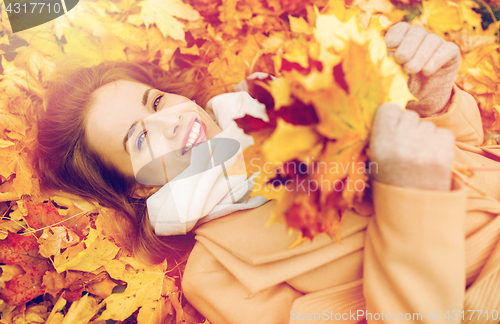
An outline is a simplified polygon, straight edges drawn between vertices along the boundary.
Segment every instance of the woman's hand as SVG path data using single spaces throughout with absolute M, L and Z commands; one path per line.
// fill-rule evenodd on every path
M 385 36 L 385 40 L 388 48 L 395 48 L 394 57 L 397 63 L 404 65 L 405 70 L 410 74 L 409 85 L 410 92 L 420 101 L 413 101 L 408 103 L 407 108 L 415 111 L 423 117 L 431 116 L 439 113 L 445 110 L 450 99 L 454 81 L 460 64 L 460 51 L 457 45 L 453 43 L 444 41 L 442 38 L 435 34 L 429 33 L 422 27 L 411 27 L 408 23 L 400 22 L 391 27 Z
M 388 103 L 379 107 L 376 113 L 370 140 L 370 149 L 371 163 L 376 163 L 371 166 L 372 173 L 371 177 L 375 180 L 390 185 L 428 190 L 435 190 L 446 191 L 450 189 L 451 179 L 451 168 L 454 157 L 454 136 L 449 130 L 442 128 L 437 128 L 432 122 L 420 120 L 418 114 L 412 111 L 402 110 L 400 106 Z

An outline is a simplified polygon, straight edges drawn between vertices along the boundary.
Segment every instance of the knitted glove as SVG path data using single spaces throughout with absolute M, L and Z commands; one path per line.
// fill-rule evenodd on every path
M 412 111 L 406 110 L 395 104 L 384 104 L 378 108 L 375 117 L 370 140 L 370 154 L 372 163 L 373 179 L 390 185 L 428 190 L 435 190 L 446 191 L 450 189 L 451 179 L 451 167 L 454 157 L 454 136 L 448 129 L 438 128 L 432 122 L 420 120 L 418 114 Z
M 408 85 L 411 92 L 419 101 L 410 101 L 406 107 L 419 113 L 421 117 L 426 117 L 434 115 L 444 111 L 447 106 L 450 99 L 454 82 L 460 63 L 460 51 L 457 45 L 453 43 L 444 41 L 443 39 L 435 34 L 428 33 L 423 27 L 411 27 L 408 23 L 400 22 L 391 27 L 385 36 L 385 40 L 388 48 L 395 48 L 394 57 L 397 63 L 404 64 L 404 68 L 410 75 L 409 83 Z

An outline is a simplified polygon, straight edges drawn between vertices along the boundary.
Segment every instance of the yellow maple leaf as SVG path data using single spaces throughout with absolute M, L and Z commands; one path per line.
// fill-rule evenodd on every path
M 458 11 L 462 22 L 475 29 L 483 28 L 481 26 L 482 19 L 480 13 L 473 10 L 474 8 L 479 9 L 480 7 L 478 3 L 472 0 L 452 0 L 458 7 Z
M 364 28 L 368 27 L 372 18 L 376 19 L 386 27 L 390 24 L 397 22 L 402 21 L 405 15 L 405 11 L 399 10 L 388 0 L 354 0 L 353 5 L 359 8 L 361 13 L 359 19 L 360 25 Z
M 0 174 L 4 179 L 8 179 L 11 175 L 15 173 L 15 169 L 10 168 L 13 164 L 16 157 L 16 150 L 15 146 L 7 146 L 7 147 L 0 149 Z M 1 192 L 7 192 L 6 188 Z M 12 184 L 12 182 L 9 183 Z
M 18 32 L 15 35 L 29 43 L 29 46 L 37 50 L 53 60 L 57 60 L 63 57 L 63 53 L 60 45 L 57 40 L 53 31 L 48 29 L 41 26 L 36 27 L 32 28 Z
M 316 40 L 325 48 L 333 48 L 337 53 L 343 50 L 346 42 L 349 40 L 361 43 L 360 27 L 357 21 L 357 17 L 353 16 L 345 23 L 339 20 L 335 14 L 328 14 L 324 15 L 319 13 L 315 7 L 317 13 L 316 26 L 314 33 Z
M 126 260 L 121 258 L 110 261 L 104 265 L 107 271 L 113 279 L 120 280 L 127 282 L 127 288 L 121 293 L 116 293 L 111 295 L 104 300 L 107 309 L 99 316 L 98 320 L 105 320 L 109 319 L 120 320 L 124 320 L 140 307 L 138 317 L 139 323 L 149 324 L 153 318 L 160 319 L 154 322 L 160 323 L 162 318 L 166 317 L 169 312 L 168 305 L 165 301 L 166 297 L 174 288 L 173 281 L 165 277 L 167 266 L 166 261 L 161 264 L 150 266 L 142 264 L 135 259 L 133 268 Z
M 1 240 L 5 239 L 8 235 L 9 231 L 11 233 L 16 233 L 22 229 L 21 223 L 10 220 L 0 220 L 0 240 Z
M 481 15 L 472 9 L 478 7 L 476 2 L 469 0 L 424 0 L 422 3 L 422 14 L 411 23 L 423 26 L 442 37 L 445 37 L 445 34 L 454 31 L 458 31 L 467 26 L 469 28 L 481 28 Z
M 138 27 L 128 24 L 114 22 L 108 25 L 109 30 L 116 36 L 120 38 L 121 42 L 128 47 L 134 50 L 145 50 L 148 46 L 148 44 L 157 46 L 161 44 L 162 39 L 152 38 L 149 34 L 149 29 L 153 30 L 159 33 L 158 28 L 149 28 L 147 33 L 142 27 Z M 159 44 L 155 42 L 161 42 Z
M 290 26 L 291 31 L 293 32 L 305 34 L 311 34 L 313 33 L 313 29 L 303 17 L 294 17 L 290 15 L 287 17 L 289 18 Z
M 177 40 L 184 40 L 184 24 L 175 17 L 190 21 L 200 19 L 200 14 L 189 5 L 179 0 L 146 0 L 139 3 L 138 5 L 142 7 L 141 13 L 139 18 L 142 19 L 147 27 L 151 24 L 156 24 L 156 25 L 165 37 L 169 36 Z
M 118 252 L 119 248 L 118 246 L 109 240 L 98 236 L 98 230 L 91 229 L 86 239 L 82 241 L 77 245 L 66 249 L 61 255 L 55 255 L 54 260 L 54 264 L 56 269 L 59 273 L 68 270 L 77 270 L 89 272 L 93 272 L 100 268 L 107 261 L 114 258 Z
M 15 158 L 10 165 L 11 170 L 15 170 L 16 176 L 12 181 L 13 187 L 19 196 L 21 196 L 24 194 L 30 195 L 34 195 L 40 191 L 37 184 L 33 179 L 33 170 L 28 155 L 24 152 L 20 152 Z
M 15 98 L 18 94 L 19 88 L 17 87 L 28 88 L 27 84 L 28 84 L 25 76 L 25 72 L 15 66 L 13 61 L 2 60 L 3 73 L 0 74 L 0 80 L 2 81 L 1 86 L 4 91 L 7 91 L 6 95 L 11 98 Z
M 228 90 L 253 72 L 252 70 L 254 59 L 258 56 L 261 51 L 261 47 L 255 37 L 251 36 L 241 37 L 236 40 L 233 40 L 224 45 L 218 57 L 217 57 L 208 65 L 208 69 L 213 77 L 216 79 L 216 85 L 227 86 Z
M 264 142 L 262 149 L 265 156 L 266 160 L 272 163 L 283 162 L 305 156 L 309 156 L 308 152 L 314 148 L 316 144 L 318 144 L 322 137 L 309 126 L 295 126 L 285 122 L 281 119 L 278 119 L 276 129 L 269 139 Z M 275 149 L 280 146 L 279 150 Z
M 103 40 L 102 44 L 103 56 L 105 56 L 107 60 L 126 60 L 127 56 L 126 58 L 125 50 L 127 46 L 120 38 L 116 37 L 107 37 Z
M 255 144 L 246 148 L 244 152 L 245 163 L 248 176 L 252 175 L 254 173 L 259 173 L 255 180 L 256 182 L 253 190 L 250 195 L 252 197 L 259 195 L 263 196 L 269 199 L 276 199 L 280 200 L 282 198 L 285 191 L 283 187 L 276 187 L 272 184 L 266 182 L 270 179 L 275 177 L 277 165 L 274 165 L 266 160 L 262 148 L 264 141 L 268 139 L 272 132 L 270 129 L 266 129 L 252 133 L 255 143 Z
M 18 49 L 19 53 L 16 57 L 14 62 L 16 66 L 24 70 L 29 73 L 33 80 L 37 80 L 39 77 L 39 81 L 44 82 L 52 72 L 54 70 L 55 64 L 45 56 L 41 52 L 36 49 L 32 47 L 25 47 Z M 33 82 L 32 87 L 38 85 Z
M 271 93 L 274 99 L 275 110 L 279 109 L 283 106 L 287 106 L 292 103 L 291 94 L 291 84 L 289 80 L 285 78 L 280 78 L 271 83 Z
M 97 297 L 90 296 L 88 293 L 79 300 L 72 303 L 67 313 L 64 317 L 62 324 L 85 324 L 89 323 L 92 318 L 102 307 Z
M 170 37 L 165 37 L 161 32 L 156 26 L 151 26 L 146 30 L 147 36 L 147 41 L 148 59 L 149 61 L 157 59 L 157 53 L 160 52 L 163 57 L 163 53 L 167 48 L 170 49 L 174 48 L 171 54 L 173 54 L 178 47 L 185 44 L 185 42 L 180 40 L 174 40 Z
M 74 27 L 68 27 L 63 29 L 68 43 L 64 45 L 64 49 L 65 53 L 76 55 L 80 56 L 86 60 L 88 65 L 95 65 L 102 62 L 104 60 L 102 47 L 98 44 L 97 40 L 88 37 L 80 28 Z
M 123 10 L 120 10 L 114 2 L 106 1 L 101 1 L 98 1 L 93 4 L 93 9 L 97 12 L 98 12 L 101 17 L 105 17 L 109 15 L 111 13 L 119 13 Z

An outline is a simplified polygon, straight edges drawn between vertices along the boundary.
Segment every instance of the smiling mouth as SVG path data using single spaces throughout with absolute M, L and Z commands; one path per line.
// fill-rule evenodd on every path
M 189 152 L 195 146 L 202 142 L 202 138 L 203 139 L 206 132 L 206 126 L 197 118 L 195 118 L 192 124 L 191 130 L 187 136 L 187 140 L 185 139 L 186 144 L 185 145 L 182 151 L 182 155 L 183 155 Z

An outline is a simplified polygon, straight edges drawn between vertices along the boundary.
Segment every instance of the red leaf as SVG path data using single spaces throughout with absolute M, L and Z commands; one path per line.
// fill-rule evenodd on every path
M 319 122 L 315 109 L 312 105 L 306 105 L 296 98 L 291 105 L 281 107 L 275 114 L 280 117 L 287 122 L 296 125 L 306 125 L 315 124 Z
M 39 229 L 48 226 L 52 225 L 65 219 L 65 217 L 60 215 L 56 208 L 50 203 L 31 203 L 27 203 L 28 215 L 24 217 L 29 226 L 34 229 Z M 39 236 L 43 233 L 40 231 L 35 234 Z
M 343 70 L 342 65 L 340 62 L 339 64 L 334 67 L 333 70 L 333 74 L 335 81 L 340 87 L 346 91 L 346 93 L 349 93 L 349 87 L 347 83 L 345 78 L 345 74 Z
M 309 172 L 309 168 L 307 164 L 296 159 L 292 160 L 284 163 L 282 168 L 277 169 L 277 175 L 273 178 L 270 179 L 266 182 L 274 185 L 272 186 L 284 185 L 288 182 L 293 181 L 299 182 L 301 180 L 307 177 Z
M 308 75 L 311 71 L 313 67 L 314 68 L 319 72 L 323 71 L 323 66 L 322 62 L 314 60 L 309 57 L 308 65 L 310 65 L 306 68 L 303 67 L 299 64 L 294 62 L 290 62 L 285 59 L 282 59 L 282 63 L 281 70 L 284 71 L 288 71 L 295 70 L 304 75 Z
M 42 278 L 46 271 L 52 268 L 47 259 L 43 258 L 38 252 L 38 245 L 34 236 L 30 235 L 22 235 L 9 233 L 8 237 L 0 242 L 0 262 L 10 265 L 15 264 L 20 265 L 26 273 L 7 282 L 5 287 L 0 294 L 1 298 L 10 305 L 21 305 L 42 294 L 46 291 L 42 287 Z
M 243 131 L 247 134 L 251 133 L 250 132 L 264 129 L 272 127 L 273 129 L 276 125 L 276 123 L 266 122 L 258 118 L 248 115 L 243 116 L 245 117 L 234 119 L 237 124 L 239 128 L 243 129 Z

